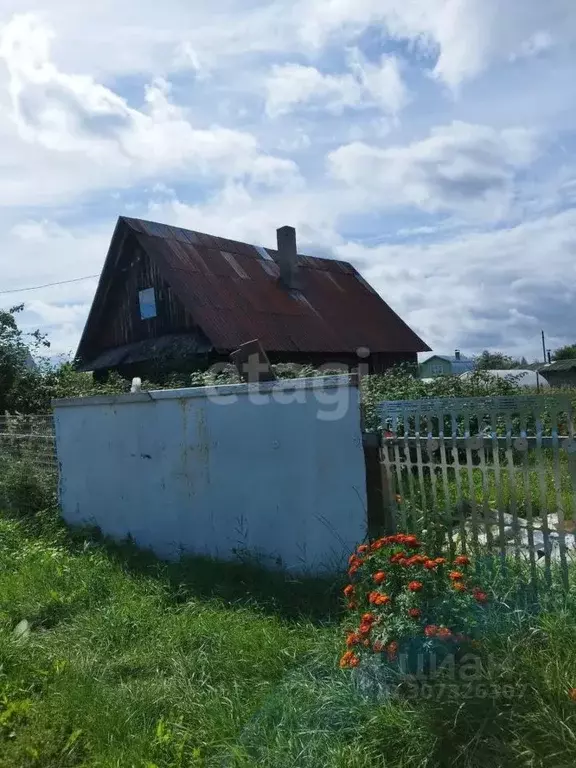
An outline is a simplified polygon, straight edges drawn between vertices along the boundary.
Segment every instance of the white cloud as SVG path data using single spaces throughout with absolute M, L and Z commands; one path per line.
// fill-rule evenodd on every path
M 542 50 L 542 41 L 547 40 L 547 47 L 571 44 L 576 40 L 576 6 L 572 0 L 485 0 L 301 0 L 302 20 L 301 35 L 306 42 L 321 46 L 332 36 L 347 37 L 374 24 L 381 24 L 392 37 L 414 41 L 424 50 L 438 53 L 433 73 L 453 88 L 477 75 L 492 64 L 519 54 L 532 54 Z
M 537 356 L 540 345 L 540 332 L 544 327 L 551 349 L 573 341 L 573 330 L 576 325 L 576 210 L 570 210 L 559 214 L 541 217 L 514 227 L 442 237 L 428 244 L 384 245 L 369 249 L 351 242 L 336 248 L 338 255 L 356 263 L 367 278 L 415 328 L 419 329 L 430 346 L 437 351 L 449 352 L 457 347 L 474 354 L 485 348 L 499 349 L 530 358 Z
M 356 259 L 387 300 L 437 349 L 496 347 L 529 355 L 531 340 L 544 326 L 552 345 L 574 339 L 574 214 L 556 212 L 573 203 L 574 98 L 570 89 L 576 24 L 575 0 L 251 0 L 187 1 L 74 3 L 70 0 L 44 0 L 40 20 L 21 16 L 22 0 L 0 0 L 0 243 L 0 290 L 64 280 L 100 271 L 118 213 L 128 213 L 273 246 L 276 226 L 295 224 L 302 250 Z M 75 348 L 96 284 L 89 281 L 0 297 L 1 306 L 27 301 L 26 325 L 49 331 L 58 352 Z M 328 153 L 333 176 L 324 175 Z M 391 243 L 368 248 L 366 242 Z
M 514 194 L 513 184 L 516 170 L 530 164 L 536 155 L 536 139 L 528 129 L 511 129 L 498 131 L 489 127 L 456 122 L 434 129 L 430 137 L 405 146 L 377 147 L 358 142 L 341 147 L 330 154 L 328 160 L 330 173 L 336 178 L 355 188 L 358 194 L 358 203 L 379 209 L 402 205 L 413 206 L 429 212 L 457 211 L 463 214 L 499 218 L 507 213 Z
M 265 155 L 259 148 L 256 138 L 248 133 L 215 125 L 209 129 L 194 128 L 185 110 L 169 102 L 170 86 L 165 80 L 157 79 L 145 89 L 145 104 L 141 110 L 132 109 L 123 97 L 88 76 L 61 72 L 50 59 L 51 32 L 32 15 L 15 16 L 3 29 L 0 36 L 0 56 L 5 62 L 9 75 L 8 87 L 13 119 L 21 139 L 54 155 L 74 155 L 79 189 L 130 185 L 141 179 L 157 177 L 167 172 L 185 178 L 197 173 L 212 177 L 236 178 L 246 176 L 255 182 L 272 185 L 298 181 L 298 169 L 292 161 Z
M 267 82 L 267 111 L 269 115 L 278 117 L 300 106 L 314 103 L 336 113 L 340 113 L 347 108 L 379 107 L 383 112 L 395 115 L 404 107 L 407 101 L 407 92 L 401 76 L 399 60 L 393 56 L 382 56 L 378 64 L 369 63 L 357 48 L 349 52 L 349 72 L 344 74 L 324 74 L 314 67 L 297 64 L 274 66 Z

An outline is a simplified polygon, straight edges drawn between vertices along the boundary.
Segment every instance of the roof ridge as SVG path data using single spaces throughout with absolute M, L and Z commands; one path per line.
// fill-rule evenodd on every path
M 180 226 L 168 224 L 138 217 L 131 217 L 122 215 L 118 218 L 129 226 L 133 223 L 136 223 L 149 225 L 153 228 L 160 228 L 166 231 L 155 234 L 144 231 L 137 233 L 154 237 L 154 236 L 166 238 L 173 237 L 171 230 L 176 230 L 199 237 L 204 237 L 216 240 L 225 241 L 254 249 L 256 257 L 262 258 L 258 253 L 258 248 L 263 248 L 272 256 L 278 253 L 277 248 L 272 248 L 231 238 L 229 238 Z M 343 259 L 332 258 L 325 256 L 315 256 L 298 252 L 296 257 L 306 260 L 311 259 L 318 262 L 325 262 L 341 264 L 356 272 L 356 268 L 348 261 Z

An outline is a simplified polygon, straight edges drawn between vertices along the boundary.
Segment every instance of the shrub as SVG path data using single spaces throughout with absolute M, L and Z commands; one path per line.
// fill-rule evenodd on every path
M 438 661 L 444 662 L 449 657 L 457 661 L 477 643 L 482 622 L 482 606 L 488 599 L 486 593 L 474 583 L 470 559 L 463 554 L 450 561 L 444 557 L 433 557 L 422 552 L 422 545 L 415 535 L 395 534 L 360 546 L 350 558 L 349 567 L 350 582 L 344 590 L 348 608 L 357 621 L 357 627 L 347 633 L 347 649 L 340 661 L 340 667 L 356 667 L 376 657 L 409 673 L 421 672 L 432 673 Z
M 25 516 L 34 515 L 38 512 L 55 506 L 57 502 L 55 472 L 40 469 L 29 460 L 15 460 L 3 463 L 0 481 L 0 504 L 10 510 Z

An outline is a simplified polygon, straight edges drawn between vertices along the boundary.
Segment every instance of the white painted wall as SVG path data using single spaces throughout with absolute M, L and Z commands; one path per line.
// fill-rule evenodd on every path
M 105 533 L 121 539 L 130 534 L 138 543 L 164 557 L 176 557 L 182 551 L 229 559 L 237 548 L 259 554 L 267 564 L 280 564 L 289 570 L 315 572 L 339 567 L 352 548 L 366 535 L 366 490 L 358 389 L 348 376 L 283 381 L 256 385 L 240 385 L 148 392 L 111 397 L 80 398 L 54 401 L 58 456 L 61 470 L 60 493 L 64 518 L 71 524 L 97 524 Z

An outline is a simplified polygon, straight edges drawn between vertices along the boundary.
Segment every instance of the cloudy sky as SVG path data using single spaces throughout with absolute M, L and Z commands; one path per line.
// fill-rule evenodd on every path
M 499 349 L 533 358 L 540 354 L 540 329 L 545 328 L 550 348 L 576 340 L 576 7 L 574 0 L 239 0 L 133 0 L 81 3 L 63 0 L 0 0 L 0 307 L 26 302 L 25 325 L 49 332 L 56 354 L 74 351 L 95 290 L 95 279 L 23 293 L 17 289 L 98 274 L 118 215 L 139 216 L 272 247 L 277 226 L 296 225 L 301 251 L 351 260 L 388 301 L 436 351 Z

